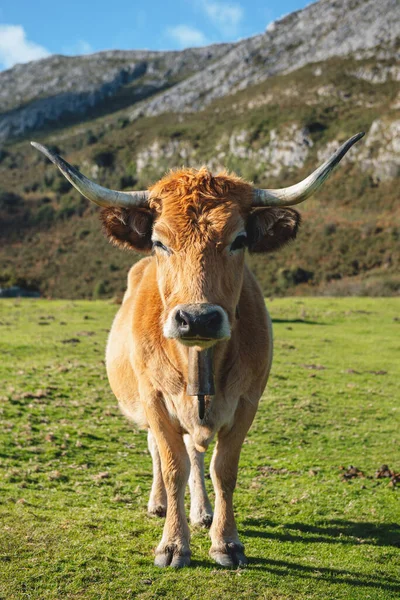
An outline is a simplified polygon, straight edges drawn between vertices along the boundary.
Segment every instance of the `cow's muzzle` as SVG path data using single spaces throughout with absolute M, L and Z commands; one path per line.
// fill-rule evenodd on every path
M 226 312 L 221 306 L 207 303 L 197 304 L 181 304 L 176 306 L 171 311 L 164 326 L 164 337 L 176 339 L 188 346 L 197 346 L 207 347 L 212 345 L 217 341 L 230 338 L 230 328 L 228 316 Z

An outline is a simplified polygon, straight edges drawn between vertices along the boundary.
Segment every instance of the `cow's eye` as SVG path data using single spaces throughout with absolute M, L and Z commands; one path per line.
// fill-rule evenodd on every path
M 237 250 L 239 250 L 245 247 L 247 243 L 247 236 L 243 234 L 239 235 L 238 235 L 231 245 L 230 250 L 231 252 Z
M 154 240 L 153 243 L 153 249 L 159 249 L 164 252 L 168 254 L 172 253 L 171 252 L 169 249 L 158 240 Z

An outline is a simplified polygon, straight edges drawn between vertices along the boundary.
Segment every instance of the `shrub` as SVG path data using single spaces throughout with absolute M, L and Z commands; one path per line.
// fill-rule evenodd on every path
M 48 225 L 53 222 L 55 218 L 56 212 L 52 206 L 48 204 L 43 204 L 38 210 L 34 218 L 34 222 L 39 225 Z
M 129 119 L 125 117 L 119 117 L 117 121 L 117 126 L 121 129 L 123 129 L 129 125 Z
M 40 185 L 38 182 L 32 182 L 32 183 L 24 185 L 24 187 L 23 188 L 25 193 L 38 191 L 37 190 L 39 189 Z
M 337 227 L 335 223 L 326 223 L 324 226 L 324 234 L 327 236 L 334 234 L 336 231 Z
M 90 130 L 88 130 L 86 134 L 86 136 L 85 140 L 87 145 L 91 145 L 95 144 L 98 140 L 98 137 Z
M 50 187 L 51 188 L 55 179 L 55 173 L 52 169 L 52 171 L 46 172 L 44 176 L 44 182 L 46 187 Z
M 107 292 L 106 284 L 105 281 L 101 280 L 96 283 L 94 288 L 93 291 L 93 297 L 94 299 L 98 299 L 104 296 Z
M 138 180 L 133 177 L 134 176 L 127 174 L 129 175 L 125 175 L 120 178 L 119 189 L 123 190 L 128 188 L 131 189 L 137 184 Z
M 8 209 L 12 209 L 22 204 L 23 202 L 23 198 L 13 192 L 5 191 L 0 191 L 0 208 Z
M 110 150 L 100 150 L 95 152 L 92 157 L 94 161 L 97 166 L 106 168 L 110 168 L 114 166 L 115 159 L 114 152 Z
M 81 216 L 84 212 L 87 207 L 86 201 L 82 198 L 78 196 L 73 198 L 68 196 L 62 199 L 61 208 L 57 211 L 56 218 L 59 220 L 63 220 L 68 219 L 73 216 L 77 215 Z
M 300 267 L 294 267 L 287 269 L 280 269 L 278 272 L 278 283 L 279 287 L 285 289 L 289 287 L 303 283 L 307 283 L 314 278 L 314 273 L 306 270 Z
M 72 187 L 72 186 L 68 180 L 66 179 L 61 175 L 55 180 L 53 187 L 54 191 L 60 194 L 64 194 L 68 192 Z

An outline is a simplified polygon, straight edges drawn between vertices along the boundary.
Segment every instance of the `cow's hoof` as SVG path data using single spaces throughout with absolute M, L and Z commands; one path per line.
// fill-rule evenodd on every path
M 167 516 L 166 515 L 167 510 L 166 506 L 162 505 L 155 505 L 153 506 L 149 506 L 148 509 L 148 514 L 152 516 L 163 517 Z
M 206 514 L 200 517 L 192 518 L 191 519 L 191 525 L 195 527 L 205 528 L 206 529 L 210 529 L 213 519 L 213 515 L 211 514 Z
M 244 553 L 244 547 L 240 544 L 230 543 L 226 543 L 224 549 L 219 548 L 214 550 L 213 547 L 210 551 L 210 555 L 217 563 L 223 567 L 228 568 L 245 567 L 248 561 Z
M 165 547 L 164 551 L 157 551 L 154 563 L 156 566 L 161 568 L 169 566 L 175 568 L 181 568 L 190 565 L 190 551 L 179 551 L 175 545 Z

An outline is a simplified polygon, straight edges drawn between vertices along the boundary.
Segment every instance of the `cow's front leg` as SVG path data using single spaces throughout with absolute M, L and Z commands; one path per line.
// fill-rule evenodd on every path
M 164 483 L 162 475 L 161 461 L 156 441 L 150 429 L 148 431 L 148 447 L 152 458 L 153 470 L 153 480 L 148 506 L 148 510 L 149 514 L 161 517 L 165 517 L 167 508 L 167 497 Z
M 190 564 L 190 534 L 185 512 L 184 502 L 185 490 L 189 475 L 190 465 L 189 459 L 182 436 L 172 423 L 162 401 L 153 404 L 146 408 L 147 417 L 160 454 L 162 475 L 167 495 L 167 508 L 165 524 L 161 541 L 156 549 L 155 565 L 161 567 L 171 566 L 176 567 L 183 567 Z
M 248 562 L 244 553 L 244 548 L 239 539 L 233 511 L 233 494 L 236 484 L 239 460 L 242 445 L 247 432 L 253 420 L 257 407 L 257 403 L 253 404 L 245 399 L 241 399 L 235 415 L 234 424 L 230 430 L 221 430 L 218 437 L 211 464 L 211 475 L 215 492 L 215 505 L 213 522 L 210 533 L 212 543 L 210 554 L 215 561 L 225 567 L 245 566 Z
M 206 491 L 204 477 L 204 453 L 197 451 L 189 434 L 183 436 L 190 460 L 190 475 L 189 479 L 190 497 L 190 521 L 192 525 L 208 528 L 212 525 L 213 514 L 210 502 Z

